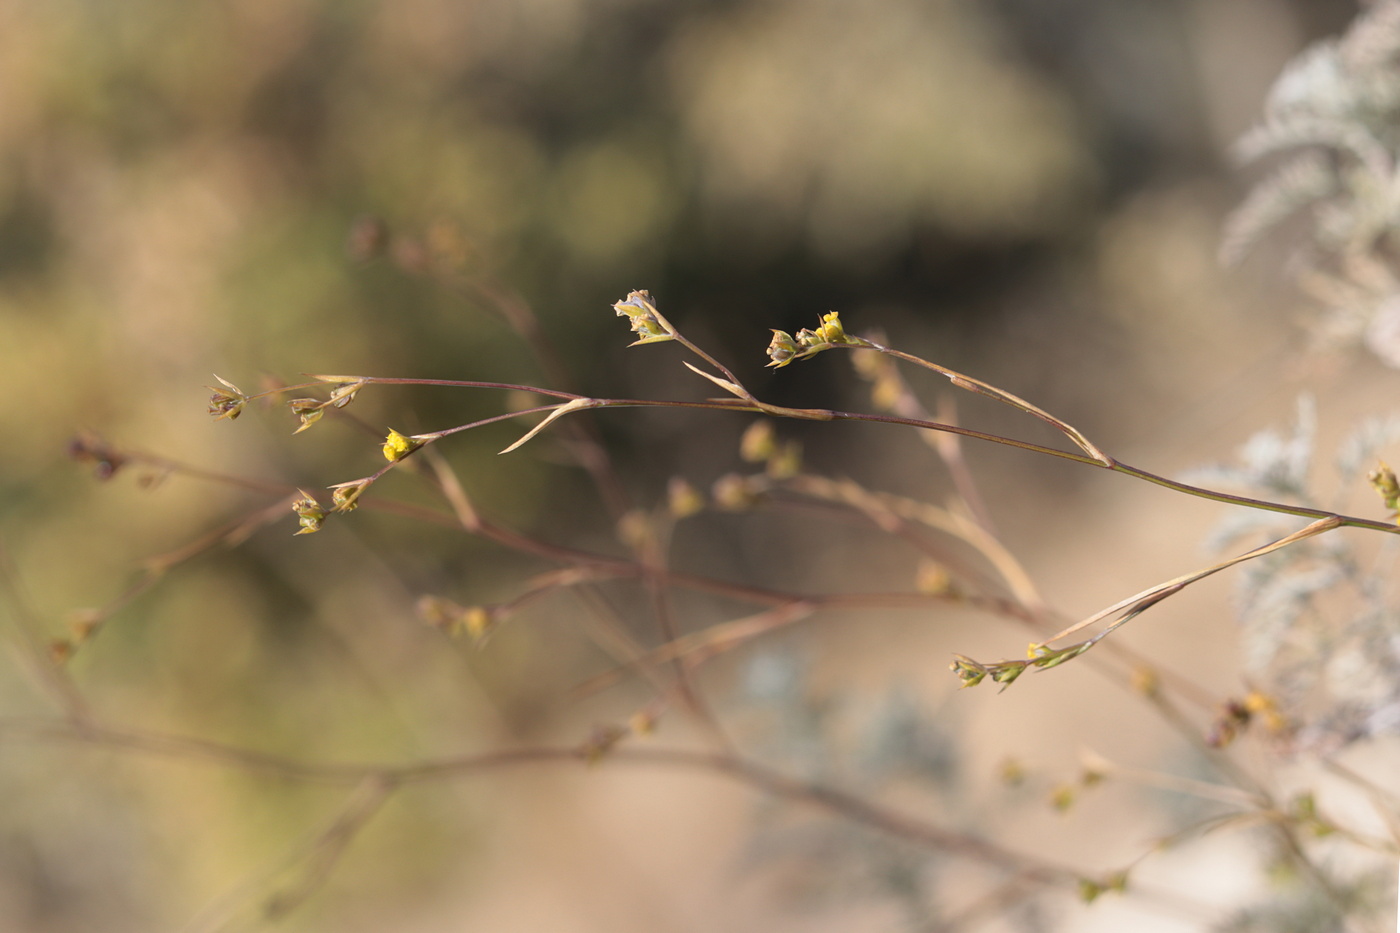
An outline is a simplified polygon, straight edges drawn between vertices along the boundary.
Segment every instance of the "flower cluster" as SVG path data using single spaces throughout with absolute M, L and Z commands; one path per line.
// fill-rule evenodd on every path
M 668 341 L 674 339 L 673 331 L 668 322 L 660 316 L 648 290 L 631 291 L 625 300 L 615 302 L 613 306 L 618 316 L 627 316 L 631 329 L 640 336 L 631 346 L 643 344 Z
M 215 374 L 215 378 L 224 388 L 212 386 L 205 386 L 212 391 L 207 413 L 216 417 L 216 420 L 234 420 L 241 414 L 249 399 L 239 388 Z
M 299 490 L 302 497 L 293 502 L 292 509 L 298 517 L 301 528 L 295 534 L 299 535 L 313 533 L 320 530 L 327 513 L 317 500 L 304 491 Z
M 815 330 L 804 328 L 794 336 L 782 330 L 772 329 L 773 336 L 767 352 L 770 359 L 769 366 L 779 368 L 799 359 L 807 357 L 836 345 L 868 346 L 865 341 L 850 336 L 846 333 L 838 312 L 833 311 L 823 315 L 820 325 Z
M 1058 666 L 1082 654 L 1091 648 L 1096 641 L 1092 639 L 1057 649 L 1051 648 L 1046 645 L 1031 643 L 1026 660 L 1008 660 L 985 663 L 956 653 L 950 668 L 962 682 L 963 687 L 975 686 L 988 677 L 1004 686 L 1010 685 L 1029 668 L 1046 669 Z
M 492 608 L 481 606 L 463 606 L 443 597 L 425 595 L 419 599 L 416 607 L 419 616 L 428 624 L 453 636 L 466 635 L 479 647 L 494 630 L 499 620 L 499 613 Z
M 309 428 L 322 418 L 327 407 L 343 408 L 351 402 L 367 382 L 361 377 L 318 376 L 314 377 L 327 382 L 336 383 L 327 399 L 303 398 L 293 399 L 288 402 L 290 409 L 299 416 L 301 423 L 294 433 L 299 433 Z
M 291 399 L 287 403 L 292 412 L 298 416 L 301 424 L 294 433 L 299 433 L 311 427 L 323 417 L 325 409 L 329 407 L 344 408 L 368 382 L 365 378 L 350 376 L 316 375 L 315 379 L 331 384 L 331 391 L 328 398 L 323 400 L 309 397 Z M 249 401 L 274 393 L 267 392 L 254 396 L 247 395 L 232 383 L 215 374 L 215 378 L 223 387 L 207 386 L 211 391 L 208 413 L 218 420 L 234 420 L 241 414 Z
M 1230 699 L 1225 702 L 1219 714 L 1206 733 L 1205 741 L 1211 748 L 1223 748 L 1229 745 L 1256 721 L 1262 722 L 1266 731 L 1274 735 L 1281 735 L 1288 732 L 1290 723 L 1280 710 L 1274 697 L 1257 690 L 1253 690 L 1241 699 Z

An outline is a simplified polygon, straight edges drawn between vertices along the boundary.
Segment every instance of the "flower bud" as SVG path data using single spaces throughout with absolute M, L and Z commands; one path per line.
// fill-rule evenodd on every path
M 301 423 L 294 433 L 300 433 L 313 425 L 323 417 L 325 403 L 318 399 L 312 398 L 300 398 L 289 400 L 288 405 L 292 412 L 298 415 Z
M 302 497 L 292 504 L 292 509 L 298 517 L 301 529 L 294 534 L 298 535 L 313 533 L 320 530 L 327 513 L 316 500 L 304 491 L 299 490 Z
M 986 666 L 971 658 L 961 655 L 954 655 L 955 659 L 949 668 L 961 679 L 963 688 L 976 686 L 991 672 Z
M 363 492 L 370 484 L 369 480 L 362 479 L 332 486 L 333 511 L 340 512 L 349 512 L 358 508 L 358 499 Z
M 1371 485 L 1383 499 L 1386 507 L 1393 510 L 1400 508 L 1400 484 L 1394 471 L 1383 461 L 1378 461 L 1378 468 L 1368 473 L 1368 479 Z
M 712 487 L 712 494 L 715 505 L 722 510 L 735 512 L 744 511 L 752 507 L 757 500 L 757 495 L 747 479 L 737 474 L 731 473 L 719 478 Z
M 695 514 L 704 509 L 705 501 L 697 489 L 683 478 L 677 476 L 672 478 L 668 485 L 668 507 L 672 517 L 679 520 Z
M 630 328 L 640 336 L 632 345 L 667 341 L 674 339 L 669 327 L 664 324 L 658 314 L 649 292 L 642 290 L 632 292 L 622 301 L 616 302 L 613 306 L 618 316 L 625 316 L 629 318 Z
M 800 353 L 802 349 L 792 335 L 782 330 L 772 329 L 773 336 L 767 351 L 771 362 L 767 365 L 773 367 L 780 367 L 789 363 Z
M 223 385 L 223 389 L 212 386 L 205 386 L 211 390 L 208 413 L 216 417 L 216 420 L 234 420 L 241 414 L 249 399 L 246 395 L 234 385 L 215 374 L 215 378 Z
M 764 462 L 774 455 L 777 450 L 774 428 L 771 421 L 760 419 L 754 422 L 746 429 L 741 438 L 739 451 L 741 459 L 750 462 Z

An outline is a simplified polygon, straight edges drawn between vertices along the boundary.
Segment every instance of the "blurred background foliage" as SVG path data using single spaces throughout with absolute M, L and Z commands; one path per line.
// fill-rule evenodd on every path
M 666 348 L 626 349 L 610 302 L 650 288 L 668 316 L 774 402 L 864 407 L 846 368 L 825 360 L 769 375 L 762 370 L 769 327 L 797 329 L 838 308 L 855 332 L 881 326 L 895 342 L 1036 400 L 1096 436 L 1096 427 L 1147 443 L 1143 411 L 1194 419 L 1171 427 L 1236 440 L 1256 408 L 1207 384 L 1249 364 L 1276 365 L 1288 306 L 1253 266 L 1231 279 L 1216 271 L 1219 220 L 1238 193 L 1222 154 L 1251 121 L 1281 63 L 1313 36 L 1338 31 L 1353 8 L 1324 0 L 0 0 L 0 531 L 37 616 L 59 637 L 73 610 L 110 601 L 149 555 L 171 551 L 267 498 L 179 477 L 124 470 L 98 484 L 62 455 L 77 431 L 221 472 L 318 488 L 369 473 L 379 456 L 371 438 L 333 419 L 292 441 L 286 413 L 250 411 L 237 424 L 211 423 L 203 403 L 212 371 L 251 391 L 267 378 L 334 372 L 543 383 L 548 377 L 461 282 L 517 293 L 534 309 L 574 375 L 575 387 L 596 395 L 703 398 Z M 294 540 L 292 518 L 183 567 L 119 614 L 70 664 L 105 716 L 313 757 L 374 758 L 489 747 L 541 735 L 578 738 L 592 716 L 562 698 L 600 660 L 556 605 L 501 633 L 484 655 L 447 642 L 412 618 L 415 597 L 428 589 L 471 601 L 513 594 L 522 572 L 538 570 L 459 536 L 378 514 Z M 13 746 L 0 757 L 0 917 L 30 931 L 175 929 L 278 855 L 330 811 L 324 794 L 194 765 L 133 760 L 100 749 Z M 569 784 L 537 775 L 483 797 L 472 785 L 412 795 L 395 803 L 312 904 L 296 929 L 448 929 L 453 917 L 491 920 L 496 929 L 691 929 L 676 917 L 696 910 L 728 929 L 771 929 L 666 882 L 643 909 L 603 903 L 628 884 L 582 881 L 511 911 L 482 894 L 498 864 L 539 865 L 544 845 L 589 851 L 588 826 L 543 810 L 530 832 L 489 829 Z M 609 519 L 579 473 L 546 440 L 535 451 L 496 459 L 518 424 L 465 435 L 444 449 L 493 516 L 556 539 L 611 547 Z M 597 419 L 640 503 L 654 503 L 674 473 L 703 486 L 732 467 L 741 419 L 613 414 Z M 817 466 L 918 493 L 937 493 L 883 432 L 797 430 Z M 354 410 L 377 431 L 437 429 L 502 411 L 495 393 L 371 389 Z M 689 548 L 705 569 L 761 575 L 764 557 L 812 534 L 708 524 Z M 1083 478 L 1059 466 L 974 458 L 1010 516 L 1050 490 L 1072 494 Z M 835 573 L 862 543 L 829 542 L 780 564 L 797 586 Z M 17 675 L 0 680 L 5 709 L 44 712 L 42 698 Z M 358 219 L 382 218 L 384 251 L 346 248 Z M 724 865 L 716 827 L 692 828 Z M 1012 542 L 1034 543 L 1044 526 L 1019 525 Z M 901 567 L 868 567 L 876 584 L 900 577 Z

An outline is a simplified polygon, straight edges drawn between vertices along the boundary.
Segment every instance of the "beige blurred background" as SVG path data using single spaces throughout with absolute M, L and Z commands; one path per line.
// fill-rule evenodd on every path
M 249 390 L 312 371 L 548 384 L 548 378 L 470 284 L 517 293 L 533 308 L 583 393 L 697 399 L 708 393 L 671 346 L 635 348 L 608 306 L 634 288 L 650 288 L 669 317 L 774 402 L 869 409 L 869 399 L 838 353 L 775 373 L 762 369 L 769 328 L 814 327 L 821 312 L 1023 396 L 1071 421 L 1118 458 L 1164 474 L 1227 458 L 1256 429 L 1290 422 L 1300 388 L 1316 392 L 1325 441 L 1340 435 L 1384 369 L 1304 355 L 1305 302 L 1288 289 L 1279 248 L 1227 273 L 1215 261 L 1220 222 L 1245 185 L 1226 155 L 1288 57 L 1353 16 L 1351 4 L 1273 0 L 914 0 L 723 2 L 660 0 L 234 0 L 209 3 L 0 0 L 0 492 L 0 537 L 46 637 L 63 638 L 75 612 L 114 600 L 149 556 L 170 552 L 272 499 L 135 465 L 102 483 L 63 452 L 78 431 L 208 470 L 318 490 L 377 468 L 378 441 L 333 418 L 294 438 L 288 413 L 252 407 L 234 424 L 204 414 L 212 372 Z M 649 697 L 641 681 L 579 702 L 569 688 L 608 667 L 566 599 L 539 602 L 479 650 L 422 625 L 412 606 L 427 591 L 468 603 L 509 598 L 542 565 L 442 530 L 365 511 L 296 539 L 293 516 L 187 563 L 121 610 L 68 667 L 103 719 L 319 760 L 403 760 L 532 744 L 579 744 L 595 724 L 622 721 Z M 710 776 L 604 766 L 543 766 L 418 787 L 395 796 L 283 930 L 625 931 L 922 929 L 912 917 L 805 843 L 752 792 Z M 1140 767 L 1171 767 L 1180 751 L 1142 705 L 1074 664 L 1006 691 L 956 691 L 948 653 L 1018 657 L 1027 634 L 985 615 L 902 613 L 823 617 L 707 666 L 703 685 L 744 746 L 797 774 L 809 764 L 761 684 L 786 678 L 854 744 L 893 691 L 938 714 L 960 782 L 935 816 L 1093 870 L 1111 870 L 1146 849 L 1168 823 L 1153 799 L 1114 790 L 1063 817 L 997 784 L 1008 756 L 1045 775 L 1073 775 L 1083 746 Z M 261 927 L 256 906 L 301 876 L 286 860 L 344 801 L 344 791 L 87 744 L 12 740 L 0 748 L 0 931 L 134 931 Z M 1001 448 L 965 448 L 1004 536 L 1058 608 L 1076 618 L 1198 565 L 1218 508 L 1117 477 Z M 677 542 L 679 562 L 729 578 L 795 589 L 909 589 L 915 561 L 901 548 L 845 526 L 757 515 L 702 518 Z M 554 439 L 496 458 L 519 424 L 476 431 L 439 447 L 492 517 L 548 540 L 618 552 L 605 509 Z M 595 419 L 639 507 L 655 507 L 673 474 L 703 488 L 734 468 L 745 418 L 686 412 L 605 412 Z M 1226 694 L 1241 689 L 1224 578 L 1157 608 L 1122 637 Z M 811 468 L 935 501 L 949 494 L 945 471 L 917 438 L 865 426 L 780 427 L 805 443 Z M 504 411 L 501 393 L 385 388 L 365 391 L 353 411 L 376 430 L 430 431 Z M 1125 901 L 1080 908 L 1064 900 L 984 929 L 1196 930 L 1208 920 Z M 1252 884 L 1232 843 L 1159 858 L 1143 870 L 1207 903 L 1230 904 Z M 1049 432 L 993 405 L 959 398 L 963 423 L 1049 443 Z M 6 717 L 53 715 L 16 660 L 0 679 Z M 362 217 L 383 219 L 391 254 L 366 261 L 345 244 Z M 684 718 L 668 714 L 652 743 L 698 743 Z M 717 606 L 695 605 L 679 621 L 689 631 L 721 620 Z M 385 492 L 424 501 L 407 479 Z M 931 407 L 943 387 L 915 378 Z

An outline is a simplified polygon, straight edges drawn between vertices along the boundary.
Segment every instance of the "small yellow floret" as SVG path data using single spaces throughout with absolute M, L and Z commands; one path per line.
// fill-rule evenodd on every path
M 384 457 L 391 462 L 398 462 L 423 445 L 422 441 L 401 434 L 394 429 L 390 429 L 382 449 Z

